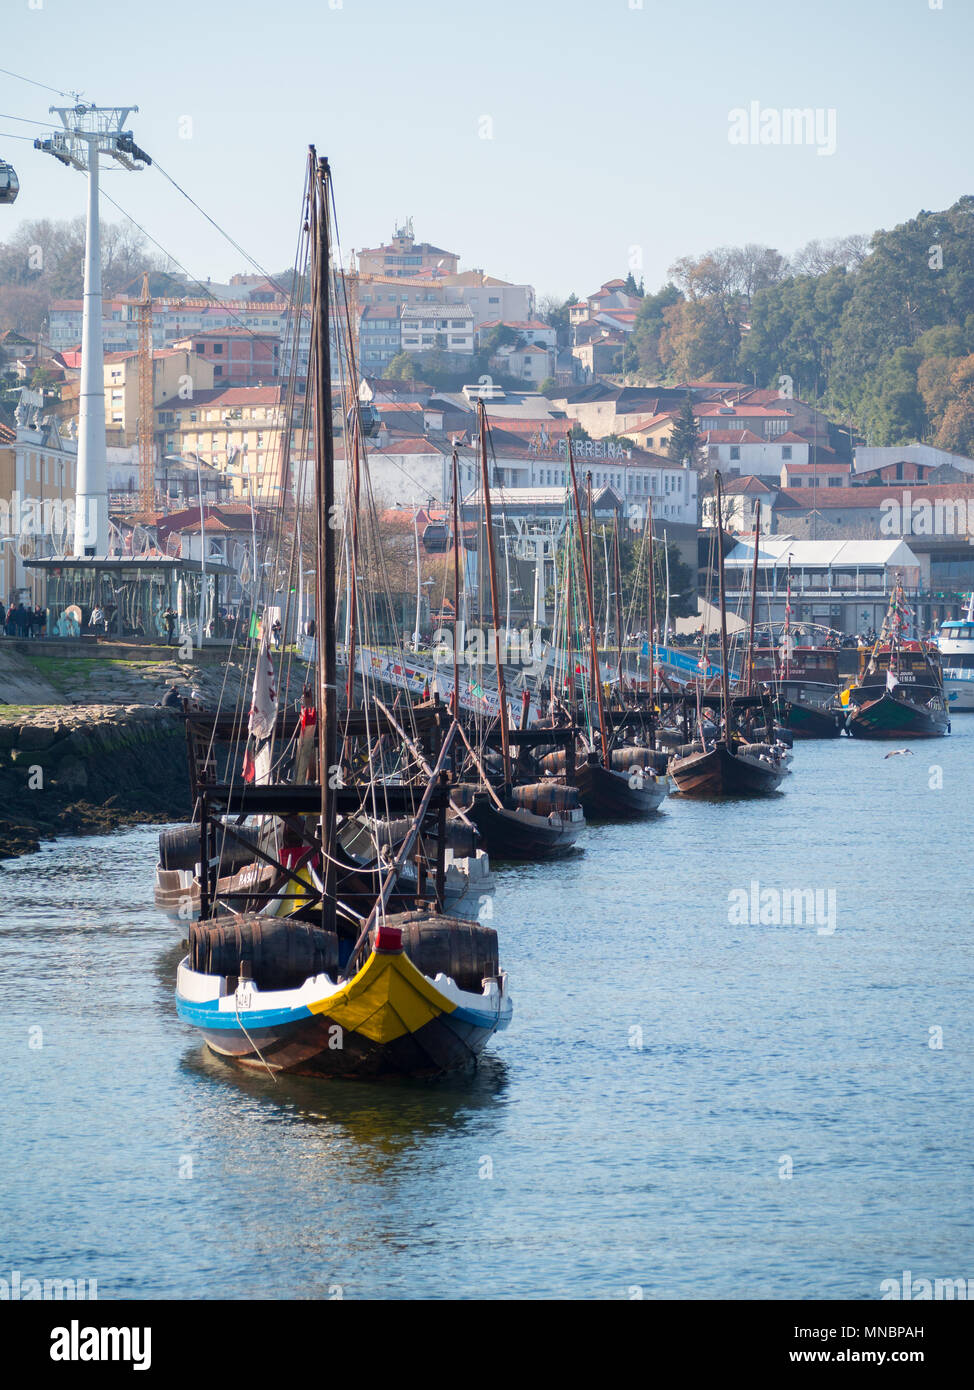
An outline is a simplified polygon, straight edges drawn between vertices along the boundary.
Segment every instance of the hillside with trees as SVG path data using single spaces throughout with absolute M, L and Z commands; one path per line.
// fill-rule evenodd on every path
M 39 220 L 22 223 L 6 241 L 0 242 L 0 328 L 12 327 L 25 334 L 34 335 L 45 333 L 51 304 L 59 298 L 81 299 L 83 291 L 83 268 L 85 237 L 84 217 L 67 220 Z M 165 259 L 149 250 L 146 238 L 130 224 L 101 223 L 103 293 L 110 295 L 131 292 L 137 295 L 143 272 L 150 271 L 150 291 L 155 295 L 186 293 L 182 283 L 171 279 Z
M 974 197 L 967 195 L 943 212 L 925 212 L 888 231 L 811 242 L 789 259 L 768 246 L 723 247 L 675 261 L 665 285 L 641 298 L 634 330 L 618 365 L 633 380 L 671 384 L 690 380 L 747 381 L 802 396 L 877 445 L 922 440 L 960 453 L 974 452 Z

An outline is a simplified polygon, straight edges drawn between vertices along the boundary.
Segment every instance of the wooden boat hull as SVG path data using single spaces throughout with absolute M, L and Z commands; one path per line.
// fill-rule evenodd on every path
M 575 782 L 586 819 L 595 820 L 628 819 L 650 815 L 656 812 L 667 794 L 669 787 L 667 777 L 656 779 L 650 774 L 639 777 L 623 771 L 605 769 L 600 763 L 584 762 L 576 767 Z
M 723 742 L 704 752 L 694 753 L 685 758 L 675 759 L 670 766 L 670 772 L 681 794 L 688 796 L 723 797 L 762 795 L 776 791 L 787 772 L 785 767 L 776 768 L 731 752 Z
M 557 858 L 571 851 L 585 826 L 584 816 L 573 817 L 554 813 L 546 817 L 519 810 L 499 809 L 488 796 L 477 796 L 466 812 L 480 833 L 481 843 L 492 862 L 502 860 L 533 861 Z
M 378 1079 L 397 1077 L 430 1078 L 472 1068 L 494 1032 L 508 1025 L 512 1011 L 504 974 L 486 981 L 481 995 L 459 990 L 452 980 L 440 975 L 431 981 L 416 968 L 402 950 L 375 949 L 352 980 L 336 986 L 326 975 L 308 981 L 298 990 L 260 992 L 251 981 L 242 982 L 232 994 L 221 977 L 202 975 L 189 969 L 189 956 L 180 964 L 176 995 L 179 1018 L 199 1029 L 208 1046 L 219 1055 L 251 1069 L 321 1078 Z
M 898 698 L 888 692 L 883 692 L 878 698 L 864 703 L 849 714 L 845 728 L 853 738 L 884 739 L 935 737 L 947 736 L 951 729 L 946 707 L 919 706 L 909 701 Z
M 835 738 L 841 735 L 845 717 L 840 712 L 816 707 L 792 700 L 778 700 L 776 707 L 776 716 L 783 727 L 799 738 Z

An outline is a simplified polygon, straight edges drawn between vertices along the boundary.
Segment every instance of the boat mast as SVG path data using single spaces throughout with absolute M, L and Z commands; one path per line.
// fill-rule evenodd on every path
M 337 762 L 337 701 L 336 670 L 334 449 L 332 432 L 329 291 L 330 260 L 329 237 L 330 170 L 327 159 L 319 159 L 313 145 L 309 150 L 313 322 L 312 373 L 315 413 L 317 569 L 318 610 L 316 628 L 318 644 L 319 772 L 322 811 L 320 816 L 322 896 L 322 929 L 334 931 L 336 906 L 333 850 L 336 826 L 336 797 L 331 785 L 331 771 Z
M 421 578 L 421 571 L 418 526 L 418 507 L 414 500 L 414 511 L 413 522 L 415 549 L 416 583 L 416 605 L 413 638 L 413 648 L 418 654 L 420 647 Z
M 751 581 L 751 596 L 748 645 L 747 652 L 747 672 L 745 684 L 745 693 L 750 696 L 753 692 L 754 655 L 756 607 L 758 572 L 758 547 L 760 532 L 761 503 L 759 498 L 756 503 L 754 553 Z
M 787 572 L 784 639 L 784 654 L 783 671 L 784 679 L 788 679 L 790 668 L 791 640 L 790 631 L 791 607 L 791 553 L 789 552 L 787 559 Z
M 617 514 L 614 530 L 614 565 L 616 597 L 615 613 L 616 621 L 616 633 L 618 649 L 618 681 L 620 697 L 622 697 L 623 681 L 623 652 L 622 607 L 621 601 L 622 595 L 621 568 L 619 533 L 619 519 Z
M 588 568 L 594 592 L 594 557 L 593 534 L 593 519 L 594 515 L 593 502 L 593 482 L 591 470 L 586 472 L 587 542 Z
M 649 644 L 648 681 L 651 729 L 653 733 L 653 741 L 655 745 L 655 572 L 652 500 L 651 496 L 648 500 L 648 514 L 647 518 L 648 534 L 648 581 L 649 585 L 648 606 Z
M 593 598 L 590 556 L 584 540 L 581 505 L 575 470 L 571 441 L 568 436 L 568 460 L 580 538 L 582 538 L 582 552 L 590 648 L 590 685 L 595 684 L 601 741 L 601 754 L 603 765 L 608 766 L 605 708 L 599 662 Z M 591 494 L 591 473 L 588 478 L 589 498 Z
M 724 559 L 722 541 L 722 501 L 720 472 L 716 471 L 715 478 L 717 525 L 717 541 L 721 647 L 721 697 L 723 709 L 723 730 L 724 740 L 729 750 L 731 746 L 730 731 L 730 703 L 729 688 Z
M 664 525 L 663 535 L 665 578 L 665 606 L 663 640 L 664 646 L 668 646 L 670 629 L 670 580 L 668 550 L 668 540 L 666 530 Z
M 573 537 L 574 525 L 566 527 L 566 581 L 565 585 L 566 599 L 565 605 L 566 617 L 565 631 L 566 635 L 566 672 L 569 704 L 572 723 L 576 721 L 577 709 L 574 645 L 574 623 L 577 598 L 574 573 L 575 565 L 576 545 Z
M 357 641 L 358 614 L 357 575 L 359 547 L 358 534 L 358 519 L 360 492 L 360 474 L 359 451 L 360 445 L 359 422 L 359 410 L 356 402 L 354 417 L 353 435 L 351 533 L 351 545 L 348 556 L 348 617 L 347 654 L 348 670 L 346 692 L 347 709 L 352 710 L 355 706 L 355 692 L 354 679 Z
M 454 717 L 459 719 L 460 708 L 459 703 L 459 656 L 458 652 L 460 599 L 459 568 L 459 549 L 461 541 L 459 525 L 459 495 L 458 456 L 455 446 L 452 453 L 452 494 L 454 552 L 453 559 L 454 581 L 454 620 L 453 643 L 453 677 L 454 687 L 453 710 Z
M 612 581 L 610 580 L 609 561 L 606 527 L 603 523 L 602 532 L 605 573 L 606 607 L 603 631 L 603 647 L 607 649 L 609 645 L 610 637 L 611 602 L 611 589 Z
M 482 398 L 478 403 L 481 467 L 488 555 L 498 693 L 499 699 L 504 784 L 509 786 L 511 779 L 508 715 L 505 679 L 500 640 L 496 562 L 492 525 L 492 516 L 487 448 L 487 416 Z

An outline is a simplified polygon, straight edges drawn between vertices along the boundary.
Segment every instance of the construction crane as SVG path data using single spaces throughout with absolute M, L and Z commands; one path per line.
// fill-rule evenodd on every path
M 139 453 L 140 511 L 151 514 L 155 508 L 154 416 L 154 393 L 152 347 L 152 300 L 149 288 L 149 273 L 143 275 L 141 294 L 138 302 L 139 427 L 138 431 Z

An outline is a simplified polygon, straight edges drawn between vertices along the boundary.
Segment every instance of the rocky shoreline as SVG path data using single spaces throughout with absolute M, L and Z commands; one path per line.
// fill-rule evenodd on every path
M 37 851 L 42 841 L 59 835 L 104 833 L 122 824 L 188 820 L 191 813 L 184 724 L 181 711 L 146 705 L 0 706 L 0 861 Z

